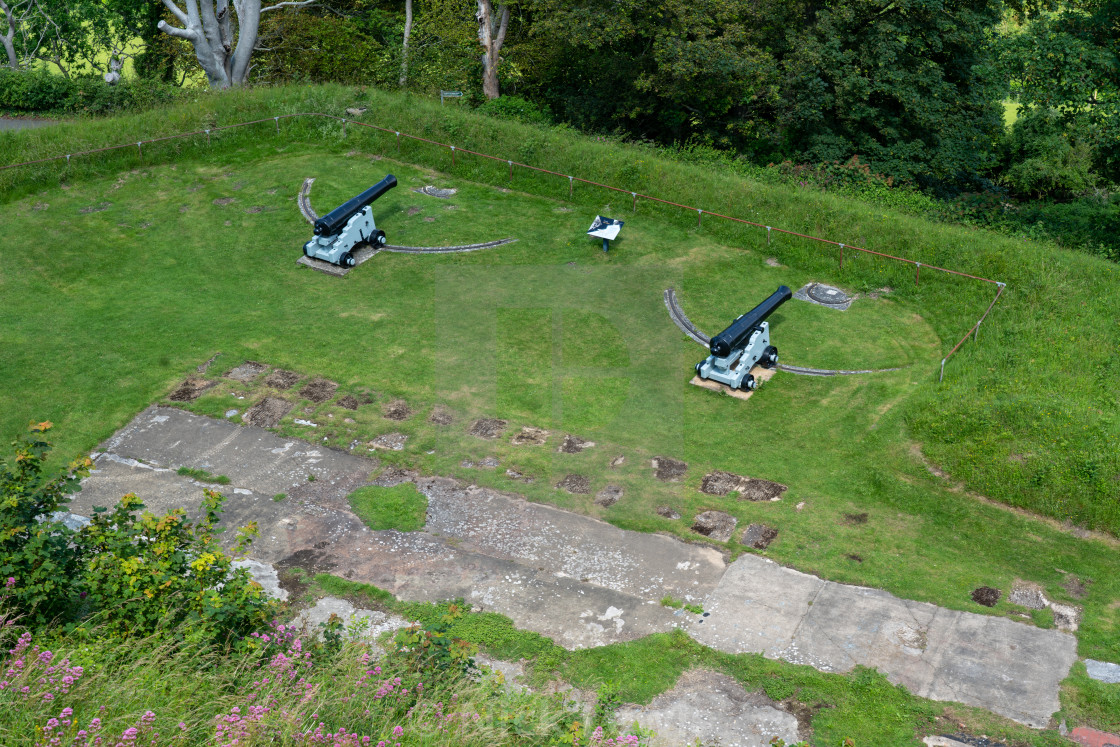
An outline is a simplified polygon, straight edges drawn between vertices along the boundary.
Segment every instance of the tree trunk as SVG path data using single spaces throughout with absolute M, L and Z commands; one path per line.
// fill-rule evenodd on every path
M 161 20 L 157 27 L 165 33 L 191 42 L 200 65 L 205 73 L 211 87 L 221 89 L 244 83 L 250 70 L 250 59 L 257 41 L 261 14 L 282 7 L 299 7 L 311 4 L 316 0 L 286 0 L 262 9 L 260 0 L 233 0 L 233 10 L 237 16 L 237 41 L 234 47 L 230 5 L 229 0 L 185 0 L 186 11 L 180 9 L 173 0 L 161 0 L 183 26 L 175 27 Z
M 501 95 L 497 75 L 497 67 L 500 61 L 500 52 L 508 29 L 509 9 L 505 4 L 500 3 L 496 17 L 490 0 L 477 0 L 478 10 L 476 16 L 479 25 L 478 36 L 483 49 L 481 58 L 483 69 L 483 90 L 488 99 L 496 99 Z
M 399 85 L 403 88 L 407 85 L 408 77 L 408 66 L 409 44 L 413 20 L 413 15 L 412 0 L 405 0 L 405 21 L 403 37 L 402 50 L 401 72 L 399 81 Z
M 14 40 L 16 28 L 18 22 L 15 18 L 12 10 L 4 0 L 0 0 L 0 9 L 3 10 L 8 26 L 5 36 L 1 37 L 8 60 L 8 64 L 11 69 L 16 70 L 20 70 L 19 58 L 15 51 Z

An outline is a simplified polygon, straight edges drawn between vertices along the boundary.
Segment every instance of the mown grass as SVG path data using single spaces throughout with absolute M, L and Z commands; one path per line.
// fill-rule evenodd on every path
M 423 528 L 426 521 L 427 498 L 419 492 L 411 482 L 391 487 L 366 486 L 351 493 L 348 498 L 351 508 L 356 516 L 372 530 L 418 531 Z
M 383 124 L 735 214 L 1001 279 L 1010 284 L 994 314 L 936 382 L 937 362 L 988 304 L 990 288 L 926 272 L 916 287 L 910 270 L 847 255 L 843 270 L 817 246 L 747 230 L 644 203 L 630 215 L 629 199 L 578 185 L 570 202 L 566 185 L 460 157 L 406 141 L 398 158 L 393 138 L 348 132 L 331 122 L 291 121 L 212 137 L 145 147 L 145 167 L 134 152 L 73 161 L 65 173 L 52 166 L 2 172 L 5 235 L 51 237 L 7 254 L 2 268 L 0 429 L 15 434 L 30 418 L 56 421 L 60 459 L 89 449 L 219 351 L 214 378 L 246 358 L 339 380 L 341 393 L 372 394 L 375 404 L 350 411 L 331 403 L 312 409 L 318 430 L 284 420 L 281 430 L 342 448 L 394 429 L 410 437 L 404 451 L 379 453 L 383 461 L 479 482 L 594 515 L 626 528 L 688 536 L 691 516 L 713 507 L 781 530 L 769 556 L 827 578 L 885 588 L 900 596 L 978 612 L 967 593 L 982 583 L 1007 590 L 1019 576 L 1043 584 L 1049 598 L 1084 605 L 1080 654 L 1116 661 L 1119 583 L 1109 542 L 1077 539 L 1056 527 L 976 500 L 966 489 L 1067 521 L 1116 531 L 1119 525 L 1117 351 L 1120 329 L 1115 266 L 1082 255 L 926 222 L 830 197 L 752 183 L 549 130 L 537 130 L 369 91 L 329 87 L 249 91 L 220 97 L 202 93 L 191 107 L 0 137 L 0 160 L 11 160 L 286 111 L 333 110 L 364 102 Z M 782 283 L 792 286 L 819 279 L 865 295 L 889 285 L 893 292 L 841 312 L 789 302 L 770 321 L 785 362 L 828 367 L 905 366 L 900 372 L 859 379 L 774 378 L 747 405 L 685 385 L 703 351 L 669 325 L 660 290 L 675 286 L 688 315 L 711 333 Z M 322 212 L 392 170 L 403 183 L 375 205 L 393 244 L 454 244 L 517 236 L 519 242 L 486 253 L 418 257 L 381 254 L 340 282 L 293 265 L 308 231 L 292 201 L 304 176 L 317 176 L 312 198 Z M 790 485 L 782 502 L 755 504 L 706 496 L 696 490 L 707 469 L 726 469 Z M 519 447 L 465 436 L 471 419 L 482 414 L 555 431 L 546 447 Z M 623 486 L 627 497 L 607 510 L 552 488 L 569 471 Z M 216 416 L 251 405 L 260 387 L 223 381 L 191 407 Z M 624 236 L 606 256 L 582 234 L 595 211 L 627 218 Z M 658 454 L 685 458 L 691 470 L 679 485 L 653 481 L 647 459 Z M 396 397 L 405 397 L 418 413 L 401 424 L 382 419 L 379 406 Z M 564 431 L 599 442 L 583 454 L 555 453 Z M 428 183 L 462 190 L 447 204 L 408 190 Z M 450 405 L 458 420 L 445 429 L 425 420 L 434 403 Z M 922 454 L 952 471 L 950 484 L 926 472 Z M 1090 583 L 1084 600 L 1065 589 L 1070 575 Z M 462 467 L 489 456 L 501 459 L 496 471 Z M 667 504 L 684 515 L 675 523 L 652 513 Z M 863 512 L 869 522 L 850 526 L 842 515 Z M 536 478 L 532 484 L 506 476 L 507 467 Z M 1002 601 L 994 614 L 1020 613 Z
M 1005 281 L 1009 289 L 975 345 L 970 343 L 948 366 L 946 383 L 936 385 L 934 365 L 904 406 L 908 430 L 931 456 L 974 490 L 998 500 L 1091 527 L 1120 531 L 1120 456 L 1110 445 L 1120 439 L 1120 406 L 1112 393 L 1120 374 L 1114 353 L 1120 343 L 1116 265 L 1046 246 L 922 220 L 830 196 L 749 181 L 696 166 L 663 161 L 648 152 L 588 140 L 571 133 L 497 121 L 416 98 L 339 86 L 251 90 L 223 96 L 200 91 L 192 102 L 163 111 L 0 136 L 0 161 L 8 162 L 294 111 L 341 112 L 346 105 L 368 104 L 367 120 L 391 127 L 727 213 Z M 889 285 L 929 321 L 945 353 L 976 319 L 991 297 L 990 287 L 924 272 L 922 285 L 914 287 L 911 268 L 895 268 L 871 257 L 851 257 L 837 273 L 835 251 L 796 239 L 780 238 L 766 251 L 802 271 L 828 274 L 839 283 L 860 292 Z M 203 136 L 147 146 L 147 163 L 199 156 L 213 163 L 244 162 L 306 141 L 397 154 L 394 136 L 360 133 L 351 125 L 344 141 L 340 123 L 323 120 L 284 120 L 279 138 L 272 123 L 214 134 L 210 151 Z M 73 160 L 65 170 L 53 163 L 0 173 L 0 188 L 8 201 L 48 184 L 136 167 L 139 155 L 127 151 Z M 453 170 L 449 151 L 404 140 L 401 157 L 452 171 L 456 177 L 500 184 L 507 182 L 507 166 L 460 155 Z M 764 232 L 708 219 L 697 236 L 734 246 L 761 247 Z M 554 197 L 567 197 L 566 180 L 515 171 L 511 186 Z M 578 185 L 573 199 L 580 204 L 625 213 L 629 197 Z M 687 231 L 695 225 L 694 214 L 642 203 L 638 213 Z M 662 261 L 677 246 L 667 234 L 650 246 Z

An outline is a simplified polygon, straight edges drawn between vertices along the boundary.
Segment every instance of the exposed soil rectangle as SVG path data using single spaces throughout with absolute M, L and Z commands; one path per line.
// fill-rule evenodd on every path
M 264 379 L 263 384 L 268 387 L 283 390 L 289 389 L 298 382 L 301 377 L 298 373 L 291 371 L 281 369 L 277 369 L 271 373 Z
M 356 397 L 352 395 L 346 395 L 338 400 L 336 404 L 343 408 L 351 410 L 357 410 L 359 403 Z
M 737 519 L 724 512 L 712 510 L 703 512 L 697 515 L 691 528 L 693 531 L 717 541 L 725 542 L 729 540 L 737 524 Z
M 528 426 L 521 429 L 511 440 L 512 445 L 543 445 L 547 440 L 550 434 L 549 430 Z
M 659 456 L 653 458 L 651 462 L 657 479 L 668 482 L 677 482 L 683 477 L 687 470 L 687 463 L 667 457 Z
M 279 422 L 292 408 L 293 404 L 283 399 L 275 397 L 267 397 L 247 411 L 243 416 L 243 421 L 250 425 L 268 428 L 275 427 Z
M 741 539 L 742 544 L 755 549 L 761 550 L 766 549 L 769 545 L 778 535 L 778 530 L 762 523 L 752 523 L 747 527 Z
M 561 453 L 566 453 L 571 454 L 580 453 L 586 449 L 596 446 L 594 442 L 584 440 L 578 437 L 571 435 L 565 435 L 562 445 L 557 449 Z
M 590 493 L 590 480 L 585 476 L 577 474 L 569 474 L 556 484 L 557 488 L 573 494 L 586 494 Z
M 452 424 L 454 420 L 452 412 L 442 405 L 436 405 L 433 409 L 428 419 L 432 423 L 437 425 L 446 426 Z
M 205 391 L 215 385 L 218 382 L 194 377 L 188 377 L 169 397 L 170 401 L 183 402 L 193 401 Z
M 397 421 L 403 421 L 408 419 L 412 414 L 412 410 L 404 400 L 398 399 L 386 404 L 383 409 L 383 414 L 386 419 Z
M 244 382 L 251 382 L 267 370 L 268 370 L 268 365 L 254 361 L 248 361 L 236 367 L 227 373 L 225 377 Z
M 321 378 L 316 378 L 303 387 L 299 392 L 300 396 L 317 404 L 325 402 L 333 396 L 338 387 L 338 383 Z
M 597 493 L 594 501 L 597 505 L 605 507 L 610 507 L 619 501 L 623 496 L 624 492 L 622 487 L 615 485 L 608 485 Z
M 784 485 L 766 480 L 743 476 L 723 471 L 716 471 L 705 475 L 699 490 L 708 495 L 725 496 L 734 491 L 738 493 L 739 499 L 757 502 L 779 500 L 782 493 L 788 488 Z
M 493 439 L 500 437 L 508 424 L 505 420 L 490 418 L 482 418 L 475 421 L 469 432 L 471 435 L 482 438 Z

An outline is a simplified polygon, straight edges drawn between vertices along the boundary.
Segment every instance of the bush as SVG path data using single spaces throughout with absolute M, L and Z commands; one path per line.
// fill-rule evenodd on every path
M 48 421 L 31 426 L 31 435 L 16 440 L 14 460 L 0 462 L 0 576 L 4 581 L 6 601 L 32 622 L 42 624 L 56 620 L 72 626 L 96 614 L 101 626 L 115 632 L 141 635 L 187 623 L 198 640 L 219 640 L 231 634 L 244 635 L 267 623 L 275 609 L 245 569 L 232 569 L 233 558 L 216 546 L 216 525 L 224 498 L 214 491 L 204 490 L 203 518 L 197 525 L 186 521 L 183 508 L 158 517 L 148 512 L 136 514 L 145 507 L 135 495 L 125 495 L 112 512 L 99 507 L 88 525 L 77 531 L 62 521 L 70 516 L 62 510 L 92 465 L 88 457 L 73 462 L 66 474 L 46 479 L 43 468 L 51 446 L 37 436 L 52 427 Z M 234 553 L 247 549 L 257 529 L 252 525 L 240 532 Z
M 126 80 L 112 87 L 96 76 L 68 78 L 42 70 L 15 71 L 7 68 L 0 68 L 0 109 L 21 112 L 33 112 L 57 114 L 105 114 L 146 109 L 172 102 L 182 95 L 183 89 L 173 85 L 150 80 Z
M 546 108 L 517 96 L 502 96 L 498 98 L 487 101 L 477 108 L 478 112 L 499 118 L 512 120 L 528 124 L 547 124 L 551 123 L 551 117 Z
M 1060 113 L 1052 109 L 1033 109 L 1021 114 L 1016 121 L 1008 138 L 1003 181 L 1015 192 L 1025 197 L 1046 198 L 1069 198 L 1086 193 L 1095 186 L 1097 179 L 1092 171 L 1094 155 L 1091 145 L 1077 130 L 1067 125 Z

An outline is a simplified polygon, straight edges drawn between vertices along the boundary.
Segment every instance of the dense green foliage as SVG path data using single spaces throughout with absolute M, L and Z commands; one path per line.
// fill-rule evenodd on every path
M 77 114 L 102 115 L 153 108 L 183 97 L 182 89 L 171 85 L 140 79 L 128 80 L 116 86 L 108 86 L 99 78 L 92 76 L 68 78 L 42 70 L 19 72 L 0 67 L 0 110 L 68 115 Z
M 88 457 L 73 463 L 65 474 L 49 477 L 44 465 L 51 445 L 34 435 L 16 440 L 13 457 L 0 461 L 0 576 L 7 579 L 4 600 L 17 613 L 39 625 L 54 621 L 73 627 L 95 617 L 103 631 L 143 636 L 161 629 L 181 627 L 199 640 L 221 640 L 232 634 L 244 635 L 269 620 L 274 608 L 245 570 L 232 568 L 232 557 L 217 546 L 216 529 L 224 497 L 206 489 L 201 522 L 187 522 L 182 508 L 160 517 L 142 511 L 145 505 L 134 495 L 125 495 L 112 511 L 100 507 L 89 523 L 77 530 L 66 524 L 65 504 L 92 465 Z M 252 525 L 239 534 L 233 553 L 245 552 L 256 530 Z M 51 427 L 50 422 L 33 425 L 31 434 L 41 434 Z

